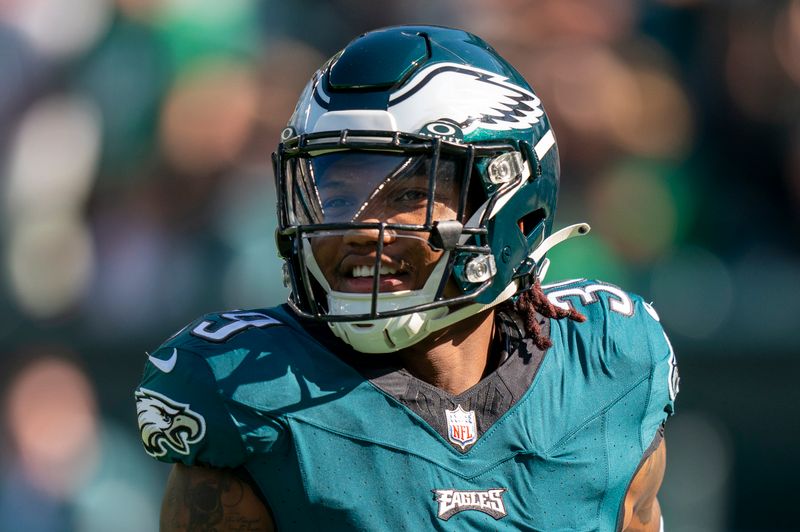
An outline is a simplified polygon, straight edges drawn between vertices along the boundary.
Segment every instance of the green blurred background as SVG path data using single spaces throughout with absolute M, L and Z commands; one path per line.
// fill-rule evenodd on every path
M 212 310 L 266 306 L 282 302 L 286 295 L 273 245 L 275 198 L 269 156 L 304 84 L 317 66 L 361 31 L 399 23 L 431 23 L 462 27 L 485 38 L 530 80 L 554 122 L 562 155 L 562 191 L 557 226 L 587 220 L 594 232 L 553 251 L 549 279 L 592 277 L 614 282 L 653 301 L 675 345 L 683 379 L 677 414 L 667 428 L 669 468 L 661 496 L 668 531 L 793 530 L 800 429 L 798 423 L 800 356 L 800 0 L 494 0 L 459 0 L 384 2 L 353 0 L 0 0 L 0 531 L 154 531 L 167 467 L 150 460 L 139 446 L 132 395 L 148 350 L 196 316 Z

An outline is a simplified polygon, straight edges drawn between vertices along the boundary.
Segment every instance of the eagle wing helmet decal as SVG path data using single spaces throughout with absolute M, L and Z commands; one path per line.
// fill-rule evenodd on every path
M 393 93 L 389 99 L 389 111 L 401 122 L 406 122 L 405 117 L 429 117 L 438 113 L 441 119 L 448 119 L 459 125 L 465 136 L 479 128 L 498 131 L 517 129 L 528 129 L 544 115 L 539 98 L 527 89 L 509 82 L 507 77 L 475 67 L 453 63 L 437 63 L 420 71 L 401 89 Z
M 189 409 L 189 405 L 177 402 L 161 394 L 141 387 L 135 393 L 137 408 L 138 422 L 143 444 L 147 453 L 154 457 L 164 456 L 170 448 L 179 454 L 188 455 L 190 450 L 190 445 L 199 442 L 205 436 L 205 420 L 201 415 Z
M 457 125 L 463 134 L 467 135 L 480 128 L 485 130 L 502 131 L 530 129 L 544 114 L 540 99 L 529 90 L 508 81 L 508 77 L 489 71 L 467 65 L 445 62 L 431 65 L 418 72 L 401 88 L 389 95 L 387 111 L 392 115 L 398 131 L 417 132 L 434 118 Z M 290 120 L 291 127 L 298 131 L 315 131 L 318 119 L 331 107 L 332 95 L 327 93 L 323 76 L 315 75 L 306 87 Z

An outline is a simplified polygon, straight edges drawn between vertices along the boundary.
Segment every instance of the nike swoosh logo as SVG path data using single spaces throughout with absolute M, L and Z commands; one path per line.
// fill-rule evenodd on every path
M 174 369 L 177 359 L 177 350 L 175 347 L 172 354 L 169 359 L 165 360 L 160 359 L 148 354 L 148 358 L 151 363 L 160 370 L 165 373 L 169 373 Z

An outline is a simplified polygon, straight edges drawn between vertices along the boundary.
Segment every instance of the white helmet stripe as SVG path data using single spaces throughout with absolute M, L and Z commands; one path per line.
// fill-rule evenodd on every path
M 537 156 L 540 162 L 543 158 L 555 144 L 555 139 L 552 128 L 545 133 L 537 143 L 534 149 Z

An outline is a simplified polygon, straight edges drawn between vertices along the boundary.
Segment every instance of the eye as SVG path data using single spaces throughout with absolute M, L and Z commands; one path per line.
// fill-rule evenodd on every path
M 412 202 L 416 202 L 423 201 L 427 200 L 428 194 L 427 189 L 409 189 L 404 191 L 397 196 L 397 201 Z
M 328 199 L 323 202 L 322 206 L 324 210 L 331 210 L 342 209 L 347 208 L 352 206 L 353 204 L 352 198 L 340 196 L 334 197 Z

